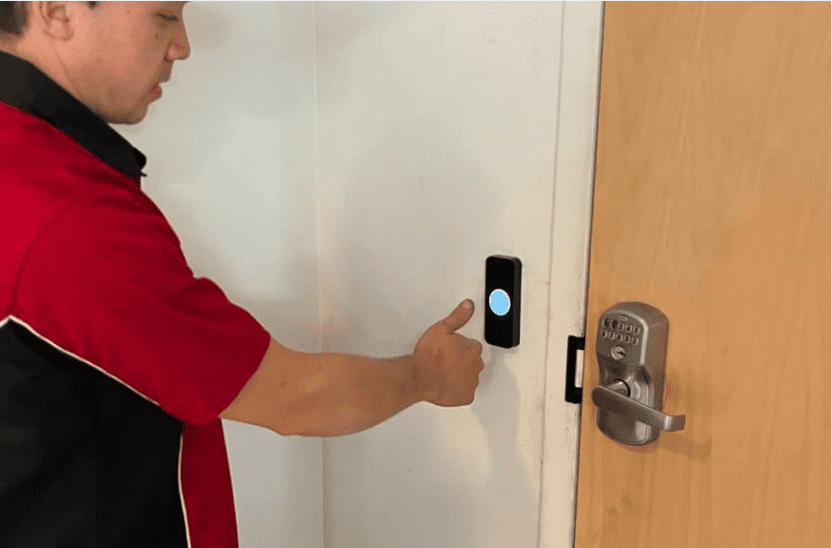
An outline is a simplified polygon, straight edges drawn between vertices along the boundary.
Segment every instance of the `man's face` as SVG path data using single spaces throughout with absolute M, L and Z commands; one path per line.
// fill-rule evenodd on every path
M 64 70 L 64 77 L 71 93 L 109 123 L 136 124 L 144 118 L 150 103 L 162 95 L 158 84 L 170 78 L 174 61 L 186 58 L 191 54 L 183 19 L 184 2 L 101 2 L 92 10 L 83 1 L 67 6 L 66 14 L 73 27 L 72 39 L 55 43 L 56 51 Z

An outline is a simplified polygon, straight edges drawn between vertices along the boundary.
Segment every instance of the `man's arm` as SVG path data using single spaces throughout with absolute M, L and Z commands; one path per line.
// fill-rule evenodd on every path
M 333 436 L 357 432 L 375 425 L 425 397 L 417 387 L 416 370 L 412 356 L 387 359 L 377 359 L 345 354 L 324 354 L 304 353 L 291 350 L 272 339 L 261 365 L 236 398 L 219 417 L 264 426 L 282 435 Z
M 469 320 L 473 312 L 460 305 L 450 316 L 432 326 L 418 341 L 413 354 L 396 358 L 376 359 L 355 355 L 328 353 L 317 354 L 294 351 L 272 339 L 260 366 L 238 395 L 220 417 L 262 426 L 284 435 L 334 436 L 358 432 L 381 422 L 419 401 L 428 401 L 445 406 L 467 405 L 472 402 L 482 367 L 481 344 L 454 333 Z

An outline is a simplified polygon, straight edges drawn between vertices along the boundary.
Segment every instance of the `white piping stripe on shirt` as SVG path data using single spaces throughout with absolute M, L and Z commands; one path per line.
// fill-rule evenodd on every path
M 10 315 L 0 321 L 0 329 L 10 320 L 14 320 L 17 323 L 27 328 L 32 333 L 45 342 L 49 344 L 58 350 L 90 366 L 118 382 L 146 400 L 161 408 L 157 402 L 146 396 L 128 384 L 119 379 L 98 366 L 62 348 L 47 338 L 40 334 L 24 321 L 12 315 Z
M 182 473 L 182 450 L 184 435 L 184 430 L 180 437 L 180 444 L 178 468 L 178 483 L 180 495 L 180 498 L 185 526 L 187 544 L 188 548 L 192 547 L 188 523 L 186 505 L 185 507 L 184 494 L 182 488 L 182 483 L 181 479 Z

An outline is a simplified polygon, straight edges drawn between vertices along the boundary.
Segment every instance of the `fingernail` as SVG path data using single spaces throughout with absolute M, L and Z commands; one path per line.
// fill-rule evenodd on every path
M 469 300 L 465 300 L 467 301 L 464 301 L 463 305 L 465 309 L 470 310 L 472 307 L 472 302 Z

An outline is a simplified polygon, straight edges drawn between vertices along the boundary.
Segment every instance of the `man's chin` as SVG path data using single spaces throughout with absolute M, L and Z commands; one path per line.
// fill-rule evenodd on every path
M 138 112 L 131 112 L 124 116 L 110 120 L 107 120 L 108 123 L 116 125 L 135 125 L 139 123 L 145 119 L 147 115 L 148 110 L 147 106 Z

